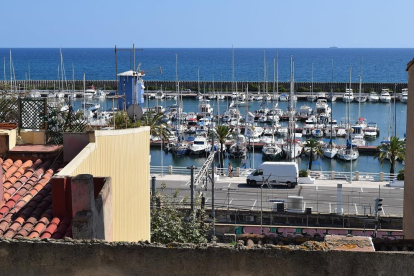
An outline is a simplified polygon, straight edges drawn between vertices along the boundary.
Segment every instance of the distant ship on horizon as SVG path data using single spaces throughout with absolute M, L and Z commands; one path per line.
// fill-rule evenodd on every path
M 337 49 L 339 47 L 335 46 L 330 46 L 329 48 L 333 49 Z

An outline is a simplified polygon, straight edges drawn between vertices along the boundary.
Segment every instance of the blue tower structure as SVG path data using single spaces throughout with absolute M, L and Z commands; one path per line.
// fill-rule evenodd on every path
M 139 72 L 130 70 L 122 73 L 118 74 L 119 79 L 118 86 L 118 95 L 125 96 L 125 109 L 134 104 L 142 106 L 144 102 L 144 93 L 145 89 L 144 82 L 142 78 L 145 75 L 143 70 Z M 122 97 L 119 100 L 119 107 L 124 109 L 124 103 Z

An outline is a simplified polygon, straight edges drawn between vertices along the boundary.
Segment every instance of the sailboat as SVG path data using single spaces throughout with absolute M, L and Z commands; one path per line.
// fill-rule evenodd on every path
M 283 149 L 287 159 L 291 161 L 300 156 L 303 150 L 302 143 L 298 140 L 295 139 L 295 128 L 296 124 L 294 114 L 295 116 L 294 101 L 294 66 L 293 57 L 291 57 L 291 70 L 290 91 L 289 102 L 288 113 L 289 117 L 288 128 L 288 142 Z
M 312 62 L 312 67 L 311 82 L 310 92 L 311 94 L 307 96 L 307 100 L 312 102 L 316 100 L 317 98 L 317 96 L 313 94 L 313 64 Z
M 345 161 L 351 161 L 356 160 L 359 156 L 359 152 L 352 144 L 350 134 L 351 136 L 350 121 L 350 102 L 347 102 L 347 112 L 348 114 L 347 119 L 348 135 L 347 139 L 346 146 L 340 149 L 339 150 L 337 154 L 338 158 Z M 350 79 L 351 81 L 352 68 L 351 66 L 350 69 Z M 351 168 L 352 170 L 352 165 Z
M 334 145 L 332 137 L 334 132 L 333 127 L 333 120 L 332 116 L 333 112 L 333 105 L 331 101 L 330 126 L 330 140 L 327 146 L 322 149 L 323 155 L 331 159 L 335 157 L 337 155 L 338 151 L 337 147 Z M 331 94 L 333 94 L 333 90 L 332 86 L 333 80 L 333 59 L 331 69 L 332 73 L 331 92 Z

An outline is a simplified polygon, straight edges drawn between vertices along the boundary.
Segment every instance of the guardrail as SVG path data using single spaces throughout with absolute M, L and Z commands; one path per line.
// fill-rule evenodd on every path
M 351 172 L 324 171 L 323 171 L 310 171 L 310 175 L 312 178 L 319 179 L 324 180 L 322 179 L 335 180 L 344 180 L 348 181 L 352 178 L 353 181 L 370 181 L 377 182 L 390 181 L 396 178 L 398 174 L 393 174 L 381 172 L 377 173 L 367 172 L 362 172 L 356 171 L 351 173 Z
M 309 175 L 313 178 L 321 180 L 340 180 L 349 181 L 352 174 L 352 181 L 358 181 L 387 182 L 391 181 L 397 177 L 397 174 L 393 174 L 381 172 L 376 173 L 368 172 L 361 172 L 357 171 L 350 173 L 352 172 L 325 171 L 310 171 Z M 167 174 L 190 175 L 190 171 L 187 167 L 167 166 L 150 166 L 150 173 L 159 175 L 163 174 Z M 242 168 L 238 167 L 233 169 L 233 176 L 238 177 L 244 177 L 249 175 L 255 169 L 247 168 Z M 229 176 L 228 168 L 221 168 L 215 167 L 215 174 Z M 195 174 L 198 174 L 200 168 L 195 169 Z M 211 168 L 209 171 L 211 172 Z

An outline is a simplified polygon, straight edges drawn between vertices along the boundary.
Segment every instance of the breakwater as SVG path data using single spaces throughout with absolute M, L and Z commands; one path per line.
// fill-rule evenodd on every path
M 259 91 L 259 83 L 260 85 L 260 91 L 264 91 L 264 82 L 241 82 L 221 81 L 211 82 L 213 81 L 180 81 L 180 89 L 189 89 L 193 91 L 205 91 L 212 91 L 214 87 L 214 91 L 232 91 L 236 89 L 239 91 L 246 90 L 246 86 L 249 85 L 249 91 Z M 56 80 L 17 80 L 12 82 L 14 87 L 22 89 L 26 87 L 29 89 L 52 90 L 58 90 L 62 85 L 62 81 Z M 396 88 L 397 93 L 400 93 L 403 88 L 407 88 L 407 83 L 362 83 L 362 92 L 374 91 L 379 92 L 384 88 L 388 88 L 392 91 Z M 345 92 L 346 87 L 349 87 L 349 83 L 341 82 L 314 82 L 312 91 L 317 92 L 321 91 L 326 92 L 332 90 L 336 92 Z M 147 80 L 145 83 L 147 90 L 157 90 L 163 88 L 163 90 L 176 90 L 176 81 L 165 81 Z M 117 80 L 86 80 L 86 86 L 92 85 L 110 90 L 115 90 L 117 86 Z M 63 87 L 70 90 L 75 86 L 75 90 L 82 90 L 84 85 L 83 80 L 77 80 L 73 81 L 69 80 L 64 82 Z M 309 92 L 312 85 L 311 82 L 295 82 L 295 92 Z M 279 92 L 285 92 L 289 90 L 290 82 L 279 82 Z M 0 86 L 2 89 L 10 87 L 11 81 L 0 81 Z M 355 92 L 359 91 L 359 83 L 352 83 L 351 87 Z M 268 92 L 273 92 L 273 82 L 267 82 Z

